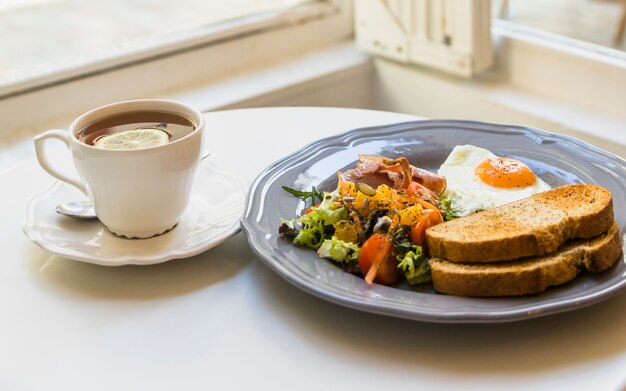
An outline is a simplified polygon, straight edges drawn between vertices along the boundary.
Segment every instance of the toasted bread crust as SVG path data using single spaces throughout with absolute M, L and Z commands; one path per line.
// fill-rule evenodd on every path
M 606 232 L 614 221 L 612 199 L 609 191 L 599 186 L 586 184 L 574 184 L 560 187 L 532 196 L 528 198 L 431 227 L 426 232 L 427 242 L 431 255 L 451 261 L 462 262 L 490 262 L 510 260 L 531 256 L 539 256 L 554 252 L 568 240 L 578 238 L 591 238 Z
M 579 240 L 569 242 L 554 253 L 546 256 L 524 258 L 519 260 L 491 263 L 461 263 L 451 262 L 438 258 L 433 258 L 429 261 L 431 269 L 433 284 L 437 292 L 461 296 L 515 296 L 538 293 L 543 291 L 549 287 L 565 283 L 573 279 L 584 269 L 594 272 L 600 272 L 610 267 L 619 259 L 622 252 L 621 236 L 617 225 L 613 224 L 607 232 L 591 239 Z

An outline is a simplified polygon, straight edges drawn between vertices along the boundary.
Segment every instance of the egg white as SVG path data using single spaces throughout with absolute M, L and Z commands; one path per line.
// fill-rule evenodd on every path
M 438 174 L 446 177 L 447 185 L 444 195 L 452 200 L 452 205 L 458 215 L 463 216 L 482 210 L 490 209 L 500 205 L 519 200 L 550 189 L 551 187 L 537 176 L 537 180 L 534 185 L 521 188 L 500 188 L 485 184 L 474 172 L 475 168 L 486 159 L 497 157 L 491 151 L 471 145 L 456 146 L 439 169 Z

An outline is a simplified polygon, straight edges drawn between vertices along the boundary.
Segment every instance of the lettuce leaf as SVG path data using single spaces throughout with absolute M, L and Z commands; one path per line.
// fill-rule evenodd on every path
M 398 267 L 404 274 L 409 284 L 414 285 L 430 281 L 431 279 L 430 268 L 423 252 L 422 247 L 413 245 L 413 249 L 407 252 L 402 255 L 398 255 L 397 258 L 399 262 Z
M 360 249 L 357 244 L 343 241 L 333 237 L 333 238 L 324 240 L 317 252 L 322 257 L 331 259 L 337 262 L 357 262 Z
M 460 217 L 460 212 L 454 203 L 453 200 L 442 193 L 439 200 L 440 201 L 440 205 L 444 210 L 445 212 L 443 217 L 445 221 L 449 221 L 454 219 Z
M 348 211 L 343 207 L 334 207 L 333 204 L 337 197 L 336 193 L 324 193 L 324 200 L 317 206 L 312 207 L 309 213 L 302 216 L 297 220 L 304 225 L 313 225 L 321 223 L 325 225 L 331 225 L 340 221 L 348 219 Z
M 318 249 L 324 239 L 324 228 L 323 224 L 318 224 L 316 225 L 310 225 L 312 226 L 305 225 L 299 230 L 297 234 L 293 240 L 293 243 L 314 249 Z
M 320 205 L 311 208 L 310 212 L 300 217 L 298 221 L 303 225 L 294 239 L 295 244 L 303 245 L 314 249 L 318 249 L 326 238 L 326 227 L 338 222 L 348 218 L 348 211 L 343 207 L 334 207 L 333 202 L 337 199 L 337 195 L 334 191 L 333 193 L 324 193 L 324 198 Z

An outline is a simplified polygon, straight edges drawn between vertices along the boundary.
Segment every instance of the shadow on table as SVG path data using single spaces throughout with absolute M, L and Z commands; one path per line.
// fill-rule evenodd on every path
M 107 267 L 55 257 L 46 265 L 50 255 L 39 250 L 37 256 L 33 256 L 31 271 L 42 282 L 55 289 L 70 290 L 75 294 L 98 298 L 147 300 L 162 297 L 177 296 L 209 286 L 231 278 L 253 261 L 254 257 L 248 248 L 244 235 L 240 234 L 204 253 L 187 259 L 174 260 L 156 265 Z
M 298 290 L 264 268 L 259 273 L 260 292 L 273 303 L 273 307 L 294 333 L 303 333 L 305 338 L 315 337 L 316 349 L 324 350 L 330 357 L 362 360 L 366 363 L 381 363 L 409 371 L 419 367 L 430 367 L 453 374 L 508 373 L 540 372 L 575 363 L 581 364 L 621 354 L 626 350 L 626 310 L 626 293 L 608 301 L 576 311 L 523 321 L 497 324 L 434 324 L 387 317 L 358 311 L 330 303 Z

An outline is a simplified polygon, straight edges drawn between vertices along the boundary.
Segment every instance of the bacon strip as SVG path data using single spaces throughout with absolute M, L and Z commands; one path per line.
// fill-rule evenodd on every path
M 382 156 L 370 155 L 359 155 L 359 160 L 356 165 L 356 168 L 350 172 L 348 176 L 354 179 L 361 180 L 366 180 L 374 182 L 378 182 L 378 185 L 385 183 L 384 175 L 392 182 L 394 188 L 406 188 L 405 180 L 400 159 L 389 159 Z M 433 192 L 440 193 L 444 191 L 446 187 L 446 180 L 444 177 L 423 169 L 410 165 L 411 175 L 411 180 L 416 182 Z

